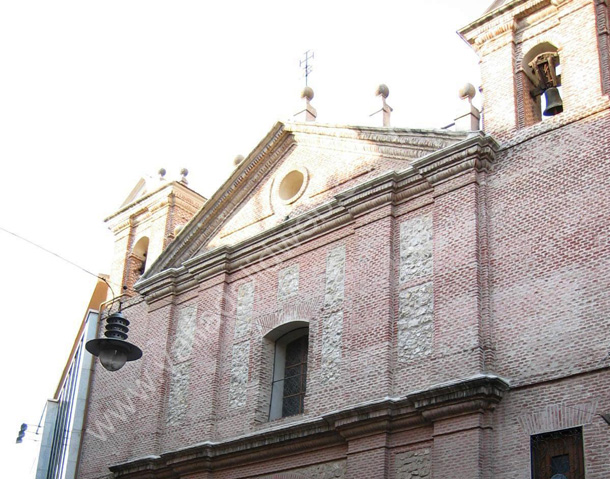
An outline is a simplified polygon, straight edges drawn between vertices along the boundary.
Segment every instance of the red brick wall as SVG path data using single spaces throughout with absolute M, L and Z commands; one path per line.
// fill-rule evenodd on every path
M 79 478 L 98 478 L 107 473 L 107 466 L 149 455 L 157 455 L 207 441 L 221 441 L 303 421 L 369 401 L 402 396 L 441 383 L 491 372 L 509 380 L 512 388 L 493 411 L 463 409 L 446 418 L 426 417 L 421 424 L 345 437 L 344 443 L 298 455 L 285 454 L 272 459 L 253 459 L 248 465 L 224 466 L 217 472 L 185 475 L 194 478 L 246 478 L 299 470 L 314 465 L 344 459 L 347 478 L 397 477 L 396 454 L 430 448 L 433 476 L 522 478 L 529 475 L 529 436 L 549 428 L 583 426 L 587 478 L 600 479 L 608 476 L 608 427 L 597 414 L 569 416 L 569 411 L 609 412 L 608 363 L 607 319 L 610 312 L 610 189 L 608 133 L 610 126 L 607 98 L 602 96 L 593 2 L 562 2 L 560 17 L 537 17 L 531 30 L 525 29 L 527 18 L 518 20 L 517 43 L 504 42 L 509 30 L 481 47 L 486 129 L 503 142 L 490 172 L 472 170 L 434 183 L 431 189 L 407 200 L 392 199 L 354 214 L 352 221 L 323 235 L 239 269 L 208 278 L 189 291 L 148 304 L 137 300 L 124 311 L 132 322 L 130 339 L 144 350 L 144 358 L 113 374 L 95 367 L 87 426 L 94 433 L 105 420 L 115 427 L 105 440 L 85 434 Z M 317 312 L 301 319 L 309 321 L 309 363 L 305 415 L 265 422 L 271 352 L 256 319 L 291 303 L 325 297 L 328 252 L 341 244 L 346 251 L 341 362 L 337 381 L 322 381 L 323 317 Z M 558 42 L 563 68 L 565 113 L 529 127 L 518 104 L 523 88 L 515 88 L 515 69 L 523 52 L 541 40 Z M 284 163 L 272 170 L 271 176 L 306 164 L 311 174 L 311 187 L 341 185 L 296 204 L 293 215 L 323 203 L 342 190 L 388 170 L 407 166 L 404 162 L 297 146 Z M 397 355 L 401 291 L 431 283 L 434 303 L 431 351 L 405 361 Z M 252 280 L 255 285 L 245 406 L 233 407 L 229 401 L 238 288 Z M 196 331 L 190 352 L 185 415 L 177 423 L 167 424 L 172 369 L 178 363 L 171 354 L 182 310 L 196 306 Z M 432 218 L 434 269 L 406 282 L 399 281 L 401 262 L 401 224 L 427 215 Z M 286 209 L 275 210 L 269 200 L 273 181 L 265 179 L 248 199 L 250 206 L 235 213 L 223 230 L 243 232 L 216 238 L 214 245 L 227 244 L 281 222 Z M 298 294 L 294 300 L 278 300 L 278 271 L 299 264 Z M 138 380 L 146 385 L 123 417 L 108 415 L 130 388 L 138 393 Z M 538 418 L 539 431 L 525 428 L 529 416 Z M 353 178 L 370 160 L 377 169 Z M 269 219 L 240 230 L 250 220 L 272 215 Z M 564 423 L 548 418 L 560 410 Z

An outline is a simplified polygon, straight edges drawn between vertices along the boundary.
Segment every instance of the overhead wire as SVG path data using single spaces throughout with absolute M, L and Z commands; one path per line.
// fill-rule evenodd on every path
M 69 264 L 79 269 L 84 272 L 97 278 L 107 284 L 111 291 L 114 298 L 116 296 L 112 287 L 110 283 L 104 277 L 94 273 L 90 271 L 78 264 L 50 250 L 39 244 L 24 237 L 5 228 L 0 225 L 0 230 L 17 238 L 47 253 L 52 255 Z M 115 286 L 120 287 L 120 286 L 115 284 Z

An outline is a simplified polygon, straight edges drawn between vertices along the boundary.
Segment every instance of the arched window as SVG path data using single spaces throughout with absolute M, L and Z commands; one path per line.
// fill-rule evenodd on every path
M 282 334 L 275 340 L 275 349 L 269 420 L 273 420 L 304 413 L 307 376 L 307 365 L 309 341 L 309 328 L 306 322 L 296 322 L 291 325 L 291 329 L 286 332 L 279 330 L 276 334 Z

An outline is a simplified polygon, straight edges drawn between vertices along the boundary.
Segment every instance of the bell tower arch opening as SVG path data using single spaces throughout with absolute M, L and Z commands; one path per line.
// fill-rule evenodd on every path
M 157 259 L 179 232 L 177 226 L 188 222 L 206 202 L 205 198 L 188 187 L 183 178 L 181 181 L 166 181 L 165 176 L 165 169 L 160 169 L 159 178 L 145 177 L 140 179 L 132 191 L 117 211 L 105 220 L 114 237 L 114 247 L 113 264 L 110 278 L 110 282 L 124 287 L 123 294 L 129 297 L 135 293 L 134 287 L 141 277 L 147 273 Z
M 521 68 L 518 72 L 522 77 L 523 86 L 520 101 L 524 110 L 523 126 L 528 126 L 541 121 L 545 118 L 551 117 L 563 112 L 563 102 L 561 96 L 561 63 L 558 48 L 551 43 L 545 41 L 536 45 L 525 53 L 521 61 Z
M 135 245 L 132 252 L 135 262 L 132 268 L 136 271 L 141 275 L 145 273 L 147 260 L 149 242 L 149 238 L 145 236 L 139 239 Z

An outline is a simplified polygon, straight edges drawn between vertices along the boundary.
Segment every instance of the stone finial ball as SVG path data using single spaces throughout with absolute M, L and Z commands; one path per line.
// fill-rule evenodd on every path
M 176 225 L 174 229 L 174 235 L 178 235 L 184 228 L 184 225 Z
M 242 155 L 238 155 L 234 158 L 233 162 L 234 166 L 238 166 L 244 159 L 244 156 Z
M 187 168 L 183 168 L 180 170 L 180 174 L 184 177 L 186 177 L 187 176 L 189 172 Z
M 476 92 L 475 88 L 472 84 L 468 83 L 465 83 L 459 90 L 459 97 L 463 100 L 467 98 L 470 100 L 472 100 L 476 94 Z
M 166 169 L 164 168 L 160 168 L 158 171 L 159 176 L 162 178 L 166 175 Z
M 312 88 L 308 86 L 307 86 L 302 90 L 301 94 L 301 98 L 305 98 L 309 101 L 311 101 L 314 97 L 314 92 Z
M 375 94 L 377 96 L 382 96 L 383 98 L 387 98 L 389 95 L 389 90 L 388 86 L 384 84 L 380 84 L 377 88 Z

